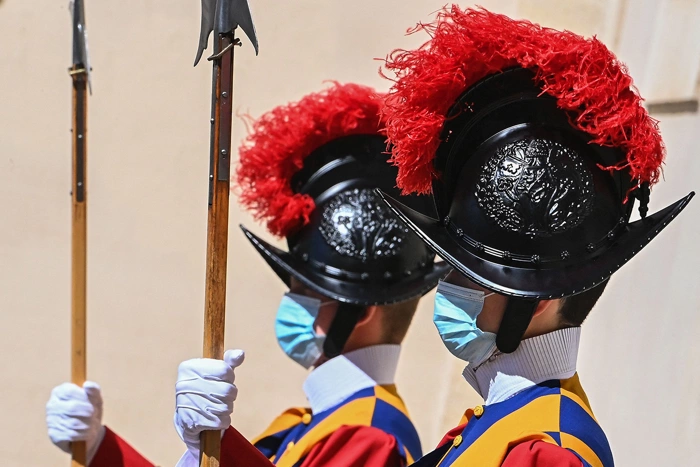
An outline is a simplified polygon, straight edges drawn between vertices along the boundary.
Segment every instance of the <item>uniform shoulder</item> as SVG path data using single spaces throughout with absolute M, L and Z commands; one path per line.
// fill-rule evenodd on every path
M 585 467 L 585 465 L 578 456 L 568 450 L 557 445 L 538 440 L 535 440 L 521 443 L 512 448 L 501 465 L 504 467 Z

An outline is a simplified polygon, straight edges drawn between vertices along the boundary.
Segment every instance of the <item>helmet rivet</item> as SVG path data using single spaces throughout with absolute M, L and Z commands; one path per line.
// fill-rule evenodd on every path
M 365 272 L 363 272 L 360 277 L 361 277 L 361 280 L 365 281 L 369 279 L 369 274 Z
M 392 278 L 392 273 L 388 271 L 385 271 L 383 275 L 384 279 L 388 280 Z

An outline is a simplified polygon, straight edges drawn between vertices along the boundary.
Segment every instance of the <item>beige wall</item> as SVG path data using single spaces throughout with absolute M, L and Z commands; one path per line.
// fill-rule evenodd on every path
M 90 101 L 89 166 L 89 378 L 101 383 L 106 403 L 104 420 L 161 465 L 173 465 L 183 449 L 172 427 L 173 387 L 178 362 L 200 354 L 203 303 L 210 67 L 192 68 L 199 26 L 199 2 L 155 0 L 86 1 L 94 93 Z M 0 3 L 0 318 L 0 464 L 10 466 L 68 465 L 68 458 L 51 445 L 45 433 L 44 406 L 52 387 L 69 378 L 70 162 L 70 21 L 65 0 L 6 0 Z M 618 274 L 584 331 L 580 371 L 598 415 L 607 430 L 620 466 L 690 465 L 700 434 L 700 322 L 698 220 L 700 201 L 695 201 L 677 222 Z M 255 59 L 247 43 L 236 60 L 236 108 L 254 115 L 320 87 L 324 79 L 363 82 L 385 90 L 389 84 L 377 76 L 377 60 L 394 47 L 415 47 L 424 37 L 403 37 L 404 30 L 442 6 L 443 0 L 273 1 L 251 0 L 261 45 L 261 55 Z M 240 391 L 233 422 L 247 435 L 253 435 L 286 406 L 305 403 L 300 387 L 305 374 L 279 352 L 272 331 L 273 316 L 283 288 L 234 227 L 241 221 L 261 234 L 263 229 L 233 207 L 231 220 L 227 346 L 247 349 L 248 357 L 238 376 Z M 477 397 L 460 377 L 461 365 L 444 350 L 431 323 L 431 296 L 425 299 L 407 340 L 397 378 L 427 448 L 433 445 Z M 632 1 L 577 1 L 578 9 L 556 1 L 483 0 L 482 5 L 587 33 L 598 33 L 625 48 L 652 91 L 656 85 L 643 57 L 630 43 L 643 33 L 628 25 Z M 700 119 L 693 115 L 661 118 L 669 150 L 665 183 L 653 192 L 652 209 L 659 209 L 698 186 L 700 163 L 696 153 Z M 657 3 L 694 12 L 699 2 L 662 0 Z M 238 121 L 233 131 L 237 142 L 244 130 Z M 665 88 L 689 94 L 682 83 Z M 691 50 L 688 70 L 700 63 Z

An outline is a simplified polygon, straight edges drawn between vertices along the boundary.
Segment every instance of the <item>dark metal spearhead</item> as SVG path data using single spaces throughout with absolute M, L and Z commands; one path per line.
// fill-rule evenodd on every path
M 69 3 L 69 9 L 72 15 L 73 23 L 73 65 L 77 67 L 84 68 L 87 75 L 89 89 L 91 94 L 91 81 L 90 76 L 91 68 L 89 60 L 86 28 L 85 23 L 84 0 L 74 0 Z
M 247 36 L 251 42 L 255 50 L 256 56 L 258 53 L 258 42 L 255 29 L 247 0 L 202 0 L 202 15 L 200 36 L 197 54 L 194 64 L 196 66 L 208 44 L 209 35 L 213 30 L 215 34 L 226 34 L 230 33 L 239 26 Z

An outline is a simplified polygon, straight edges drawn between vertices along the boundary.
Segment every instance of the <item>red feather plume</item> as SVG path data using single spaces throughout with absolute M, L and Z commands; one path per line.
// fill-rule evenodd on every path
M 356 84 L 342 84 L 334 82 L 332 86 L 320 92 L 310 94 L 295 102 L 275 108 L 251 123 L 251 130 L 239 149 L 240 162 L 237 168 L 237 185 L 240 203 L 253 213 L 257 220 L 264 221 L 272 235 L 285 236 L 307 224 L 315 205 L 311 196 L 292 192 L 291 179 L 303 166 L 305 158 L 324 144 L 341 137 L 360 134 L 379 134 L 381 97 L 371 88 Z
M 393 145 L 392 162 L 400 168 L 397 183 L 404 193 L 430 193 L 432 179 L 437 177 L 432 164 L 437 149 L 441 142 L 440 133 L 450 107 L 466 89 L 488 75 L 516 66 L 531 69 L 545 92 L 555 97 L 560 108 L 569 112 L 571 125 L 591 135 L 592 143 L 621 148 L 627 158 L 608 170 L 628 169 L 637 182 L 657 183 L 666 151 L 655 120 L 649 116 L 626 68 L 605 45 L 595 38 L 587 39 L 568 31 L 559 31 L 487 11 L 483 8 L 462 10 L 456 5 L 440 10 L 434 23 L 418 25 L 408 32 L 425 31 L 431 36 L 430 40 L 414 51 L 396 50 L 387 57 L 385 67 L 396 75 L 391 91 L 385 97 L 384 115 L 389 140 Z

